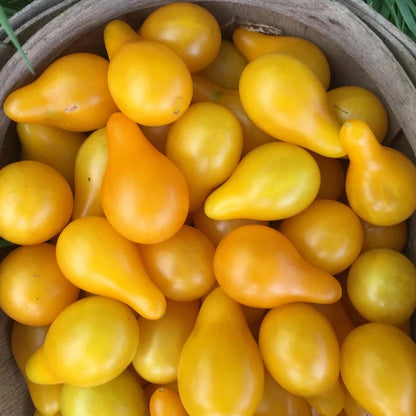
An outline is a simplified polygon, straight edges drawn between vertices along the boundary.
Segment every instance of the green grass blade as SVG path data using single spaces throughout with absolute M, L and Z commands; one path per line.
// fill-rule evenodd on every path
M 16 48 L 17 49 L 24 60 L 30 72 L 31 72 L 34 76 L 35 72 L 33 68 L 26 55 L 22 49 L 20 44 L 13 30 L 8 21 L 8 19 L 2 6 L 0 4 L 0 25 L 2 26 L 9 37 L 11 41 Z
M 408 30 L 412 33 L 412 35 L 416 37 L 416 21 L 413 14 L 412 13 L 410 7 L 411 2 L 404 0 L 396 0 L 398 9 Z

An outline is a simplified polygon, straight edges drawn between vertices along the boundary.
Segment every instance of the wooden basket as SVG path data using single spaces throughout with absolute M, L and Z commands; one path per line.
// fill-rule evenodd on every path
M 214 14 L 222 27 L 224 36 L 229 37 L 238 24 L 260 25 L 264 28 L 281 29 L 281 34 L 305 37 L 319 45 L 326 55 L 331 67 L 332 79 L 330 88 L 346 85 L 362 86 L 374 92 L 383 102 L 388 112 L 389 120 L 389 130 L 385 143 L 397 148 L 414 159 L 416 151 L 416 71 L 414 61 L 416 48 L 413 42 L 372 11 L 360 0 L 231 0 L 225 1 L 211 0 L 198 2 Z M 87 51 L 105 55 L 103 39 L 103 28 L 108 21 L 115 18 L 122 18 L 135 27 L 153 10 L 168 1 L 124 0 L 35 0 L 32 4 L 14 17 L 11 23 L 16 27 L 25 52 L 38 74 L 60 55 L 76 51 Z M 32 416 L 33 410 L 24 381 L 16 366 L 10 350 L 10 321 L 0 310 L 0 416 Z M 0 30 L 0 103 L 13 90 L 33 80 L 22 59 L 7 42 L 5 34 Z M 14 125 L 1 111 L 0 116 L 0 167 L 16 159 L 20 153 Z M 409 220 L 410 236 L 406 254 L 416 263 L 415 235 L 416 225 L 413 217 Z

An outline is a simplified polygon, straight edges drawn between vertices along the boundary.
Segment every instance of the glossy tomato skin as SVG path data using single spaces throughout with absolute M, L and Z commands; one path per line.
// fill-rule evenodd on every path
M 201 71 L 199 71 L 199 74 L 210 81 L 215 83 L 224 88 L 234 90 L 238 90 L 239 81 L 242 71 L 247 63 L 247 59 L 243 55 L 230 40 L 222 39 L 219 51 L 213 62 L 207 67 Z
M 154 320 L 149 320 L 142 317 L 137 318 L 140 330 L 140 343 L 132 363 L 139 375 L 146 381 L 156 384 L 166 384 L 176 381 L 180 354 L 184 344 L 194 326 L 199 311 L 200 301 L 196 300 L 188 302 L 183 302 L 167 301 L 167 306 L 164 314 L 160 319 Z
M 341 374 L 346 387 L 354 399 L 371 414 L 383 416 L 393 415 L 402 416 L 414 415 L 416 411 L 416 346 L 412 340 L 400 330 L 391 325 L 383 323 L 368 323 L 358 327 L 351 332 L 343 343 L 341 351 Z
M 243 142 L 242 129 L 238 120 L 231 111 L 218 104 L 209 102 L 192 104 L 180 119 L 173 123 L 169 131 L 166 147 L 166 154 L 179 168 L 183 173 L 186 179 L 190 194 L 190 213 L 202 206 L 211 191 L 228 179 L 236 167 L 240 160 Z
M 27 361 L 30 357 L 44 342 L 49 326 L 39 326 L 37 327 L 24 325 L 17 322 L 13 322 L 11 336 L 11 346 L 13 355 L 20 370 L 24 376 L 27 387 L 32 401 L 36 409 L 44 416 L 51 416 L 56 414 L 60 409 L 60 397 L 62 388 L 62 384 L 52 385 L 46 385 L 36 384 L 32 382 L 27 378 L 25 369 Z
M 190 104 L 192 96 L 192 81 L 190 73 L 181 58 L 164 45 L 151 41 L 140 41 L 125 44 L 111 60 L 108 72 L 108 84 L 110 92 L 118 108 L 129 118 L 140 124 L 151 126 L 158 126 L 171 123 L 183 115 Z
M 73 196 L 70 186 L 63 176 L 54 169 L 41 162 L 33 161 L 18 161 L 7 165 L 0 170 L 0 235 L 8 241 L 22 245 L 43 243 L 53 237 L 61 231 L 70 219 L 73 207 Z
M 326 91 L 317 77 L 305 64 L 292 56 L 282 53 L 267 53 L 249 62 L 244 69 L 240 78 L 239 89 L 241 102 L 247 114 L 257 126 L 279 140 L 298 145 L 327 157 L 341 157 L 346 155 L 339 139 L 339 132 L 340 124 L 327 102 Z
M 191 415 L 207 416 L 216 414 L 249 416 L 253 414 L 261 399 L 264 380 L 263 365 L 257 344 L 251 334 L 239 305 L 225 294 L 220 288 L 215 288 L 204 300 L 194 328 L 187 340 L 182 350 L 178 370 L 178 382 L 179 394 L 186 410 Z
M 398 325 L 405 323 L 410 318 L 416 307 L 416 269 L 413 263 L 404 255 L 396 250 L 386 249 L 372 249 L 361 254 L 349 269 L 347 281 L 347 289 L 349 298 L 356 309 L 364 318 L 374 322 L 383 322 Z
M 304 149 L 296 145 L 280 142 L 271 142 L 257 147 L 244 156 L 229 178 L 209 195 L 204 204 L 206 216 L 217 220 L 240 219 L 248 219 L 264 221 L 279 220 L 297 214 L 310 205 L 315 198 L 319 190 L 320 180 L 320 172 L 317 164 L 311 155 Z
M 213 244 L 202 232 L 195 228 L 185 224 L 181 229 L 168 240 L 156 244 L 146 245 L 140 245 L 140 252 L 143 263 L 149 275 L 154 283 L 167 298 L 176 301 L 190 301 L 195 300 L 207 294 L 213 286 L 215 282 L 213 263 L 215 249 Z
M 104 127 L 91 133 L 83 143 L 78 151 L 75 159 L 74 174 L 74 205 L 72 219 L 85 216 L 104 216 L 101 200 L 101 189 L 102 181 L 107 163 L 107 139 L 106 128 Z
M 338 120 L 342 123 L 350 119 L 358 119 L 363 121 L 368 124 L 379 142 L 383 141 L 386 135 L 388 126 L 388 118 L 386 108 L 379 98 L 373 93 L 367 89 L 356 86 L 343 86 L 328 91 L 327 95 L 329 104 L 333 107 Z
M 73 189 L 74 177 L 74 168 L 76 156 L 79 149 L 86 138 L 86 134 L 79 132 L 71 132 L 51 126 L 34 123 L 17 123 L 16 128 L 21 146 L 20 160 L 36 160 L 52 167 L 62 174 Z
M 137 243 L 146 244 L 154 244 L 168 239 L 179 230 L 187 218 L 189 207 L 189 192 L 185 177 L 176 165 L 149 142 L 137 124 L 122 113 L 117 113 L 111 116 L 107 124 L 107 140 L 108 158 L 101 188 L 101 201 L 104 213 L 111 225 L 121 234 L 128 239 Z
M 17 247 L 4 258 L 0 264 L 0 307 L 14 320 L 27 325 L 42 326 L 51 324 L 58 314 L 78 298 L 79 288 L 68 281 L 59 268 L 56 258 L 56 250 L 54 245 L 47 243 Z
M 130 308 L 117 300 L 98 296 L 90 296 L 74 303 L 64 310 L 55 320 L 49 328 L 43 347 L 43 355 L 47 365 L 62 382 L 76 386 L 93 386 L 105 383 L 122 373 L 131 362 L 136 352 L 139 340 L 139 330 L 135 316 Z
M 177 392 L 165 387 L 160 387 L 153 393 L 150 399 L 149 408 L 150 412 L 150 416 L 187 416 L 187 414 L 180 399 Z
M 110 94 L 107 79 L 109 64 L 108 60 L 98 55 L 89 53 L 71 53 L 56 60 L 33 82 L 12 92 L 6 99 L 3 106 L 6 114 L 9 118 L 17 122 L 46 124 L 66 130 L 82 132 L 94 130 L 105 126 L 108 118 L 117 108 Z
M 71 221 L 59 235 L 56 248 L 57 260 L 60 268 L 68 280 L 85 291 L 94 294 L 113 298 L 131 306 L 136 312 L 149 319 L 159 319 L 163 314 L 166 307 L 166 301 L 164 296 L 151 280 L 144 267 L 137 245 L 119 234 L 109 223 L 105 217 L 87 216 Z
M 314 266 L 333 274 L 338 274 L 349 267 L 361 252 L 363 241 L 363 232 L 359 217 L 355 213 L 350 207 L 338 201 L 326 199 L 315 199 L 305 210 L 295 216 L 282 220 L 279 229 L 295 246 L 303 257 Z
M 196 72 L 201 70 L 208 66 L 216 57 L 220 48 L 221 42 L 221 30 L 217 21 L 213 15 L 206 9 L 197 4 L 186 2 L 174 2 L 160 7 L 148 16 L 142 24 L 138 32 L 143 39 L 150 40 L 163 44 L 171 49 L 184 61 L 190 72 Z
M 283 387 L 292 393 L 302 397 L 311 398 L 321 395 L 334 387 L 338 381 L 340 369 L 340 350 L 337 338 L 328 320 L 319 312 L 311 306 L 303 303 L 291 303 L 270 310 L 265 317 L 260 328 L 259 339 L 260 350 L 267 369 L 275 380 Z
M 113 416 L 119 413 L 121 408 L 124 416 L 146 416 L 147 412 L 144 392 L 137 378 L 129 368 L 119 375 L 106 383 L 97 386 L 87 387 L 82 387 L 65 384 L 62 390 L 61 400 L 62 414 L 68 416 L 77 416 L 82 414 L 108 416 Z
M 349 204 L 359 217 L 368 222 L 380 226 L 391 226 L 403 222 L 416 211 L 416 194 L 407 191 L 416 187 L 416 166 L 405 154 L 393 148 L 381 145 L 368 125 L 362 121 L 356 119 L 347 121 L 342 126 L 339 136 L 342 144 L 346 150 L 350 161 L 346 175 L 346 193 Z
M 303 302 L 330 303 L 335 302 L 341 298 L 342 291 L 339 282 L 331 275 L 309 264 L 299 253 L 291 242 L 280 232 L 268 226 L 255 224 L 241 226 L 231 231 L 221 240 L 216 249 L 214 259 L 214 273 L 221 288 L 232 298 L 242 304 L 259 308 L 270 308 L 296 301 Z

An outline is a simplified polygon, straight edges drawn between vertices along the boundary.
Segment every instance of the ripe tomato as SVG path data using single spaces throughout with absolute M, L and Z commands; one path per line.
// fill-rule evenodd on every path
M 192 104 L 184 115 L 171 125 L 166 146 L 166 155 L 177 165 L 184 175 L 188 184 L 190 199 L 190 213 L 202 206 L 206 198 L 212 190 L 229 178 L 239 162 L 243 143 L 242 130 L 238 120 L 231 111 L 218 104 L 210 102 Z
M 192 80 L 189 71 L 181 59 L 173 52 L 164 45 L 151 41 L 139 41 L 125 44 L 111 59 L 108 71 L 108 84 L 110 92 L 119 109 L 129 118 L 140 124 L 154 126 L 169 124 L 182 116 L 190 104 L 192 96 Z
M 58 234 L 64 227 L 71 217 L 73 205 L 73 198 L 71 188 L 63 176 L 54 169 L 40 162 L 34 161 L 18 161 L 7 165 L 0 170 L 0 235 L 7 240 L 20 245 L 43 243 Z
M 407 416 L 416 414 L 416 344 L 400 330 L 391 325 L 383 323 L 368 323 L 355 328 L 346 338 L 341 349 L 341 375 L 346 387 L 354 399 L 364 408 L 373 415 L 388 416 Z
M 401 324 L 409 319 L 416 307 L 416 268 L 408 258 L 399 252 L 391 249 L 372 249 L 361 254 L 349 269 L 347 284 L 348 295 L 353 305 L 361 315 L 370 321 L 384 322 L 396 325 Z
M 267 369 L 275 380 L 284 388 L 296 395 L 307 398 L 317 396 L 333 388 L 338 381 L 340 368 L 340 351 L 337 338 L 328 320 L 318 311 L 310 305 L 299 303 L 292 303 L 271 309 L 264 318 L 260 328 L 259 339 L 260 350 Z
M 17 123 L 16 127 L 21 147 L 20 160 L 36 160 L 52 167 L 62 174 L 72 187 L 74 182 L 74 168 L 76 156 L 81 145 L 86 138 L 85 133 L 67 131 L 52 126 L 30 123 Z
M 179 397 L 177 393 L 168 388 L 162 387 L 154 391 L 150 399 L 150 416 L 188 416 Z
M 77 299 L 80 289 L 67 280 L 59 268 L 57 263 L 55 246 L 47 243 L 37 245 L 21 246 L 15 249 L 6 256 L 0 264 L 0 306 L 8 316 L 21 323 L 34 326 L 50 325 L 58 314 Z
M 202 232 L 188 225 L 184 225 L 174 236 L 164 242 L 146 245 L 140 245 L 140 250 L 142 257 L 143 263 L 152 280 L 167 298 L 177 301 L 189 301 L 197 299 L 209 292 L 215 281 L 213 265 L 213 261 L 215 249 L 212 243 Z
M 63 415 L 68 416 L 92 415 L 109 416 L 114 416 L 120 414 L 124 416 L 147 416 L 145 396 L 143 390 L 137 378 L 129 368 L 119 375 L 106 383 L 97 386 L 87 387 L 82 387 L 65 384 L 62 389 L 61 400 L 61 407 Z
M 163 44 L 173 50 L 184 62 L 191 72 L 196 72 L 201 70 L 208 66 L 214 59 L 217 55 L 221 44 L 221 31 L 218 23 L 215 17 L 206 9 L 199 5 L 188 2 L 176 2 L 159 7 L 150 14 L 142 24 L 138 32 L 143 39 L 150 40 Z
M 283 220 L 279 229 L 294 245 L 302 256 L 311 264 L 331 274 L 338 274 L 350 266 L 360 253 L 363 241 L 363 232 L 359 218 L 351 208 L 340 202 L 327 199 L 316 199 L 303 211 L 296 215 Z
M 165 314 L 160 319 L 154 320 L 149 320 L 142 317 L 137 318 L 140 330 L 140 343 L 132 363 L 137 372 L 141 377 L 149 382 L 157 384 L 163 384 L 174 382 L 177 378 L 177 372 L 180 354 L 182 347 L 192 330 L 198 314 L 200 304 L 199 300 L 188 302 L 182 302 L 168 301 Z
M 19 368 L 24 376 L 30 396 L 35 407 L 41 414 L 41 416 L 49 416 L 56 415 L 60 408 L 60 397 L 62 388 L 62 384 L 50 385 L 44 385 L 32 383 L 26 376 L 25 366 L 28 360 L 33 353 L 43 344 L 49 327 L 45 326 L 37 327 L 24 325 L 14 321 L 12 328 L 11 337 L 11 344 L 13 355 Z
M 121 302 L 108 298 L 97 296 L 89 296 L 74 303 L 61 312 L 49 328 L 43 347 L 43 355 L 46 364 L 63 383 L 79 386 L 92 386 L 106 383 L 122 373 L 131 362 L 136 352 L 139 340 L 139 330 L 136 318 L 131 309 Z
M 201 416 L 218 415 L 230 415 L 249 416 L 253 415 L 262 397 L 264 378 L 263 365 L 257 344 L 251 334 L 240 306 L 223 292 L 221 288 L 215 288 L 203 301 L 196 323 L 181 352 L 178 371 L 178 381 L 179 395 L 188 414 Z

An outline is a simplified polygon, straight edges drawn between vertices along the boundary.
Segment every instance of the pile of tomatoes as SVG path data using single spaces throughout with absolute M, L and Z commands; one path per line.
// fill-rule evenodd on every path
M 176 2 L 154 10 L 137 30 L 121 19 L 108 22 L 102 35 L 108 56 L 77 52 L 57 58 L 35 81 L 11 93 L 2 105 L 6 115 L 16 123 L 22 158 L 0 169 L 0 236 L 15 245 L 0 263 L 0 307 L 13 321 L 11 343 L 16 362 L 24 376 L 37 415 L 144 416 L 283 415 L 412 416 L 416 415 L 416 346 L 410 336 L 410 319 L 416 307 L 416 268 L 402 252 L 407 243 L 407 221 L 416 209 L 416 167 L 406 155 L 382 144 L 389 123 L 383 102 L 372 92 L 360 86 L 330 87 L 330 66 L 319 46 L 299 37 L 267 35 L 239 26 L 230 40 L 223 39 L 217 20 L 208 10 L 194 3 Z

